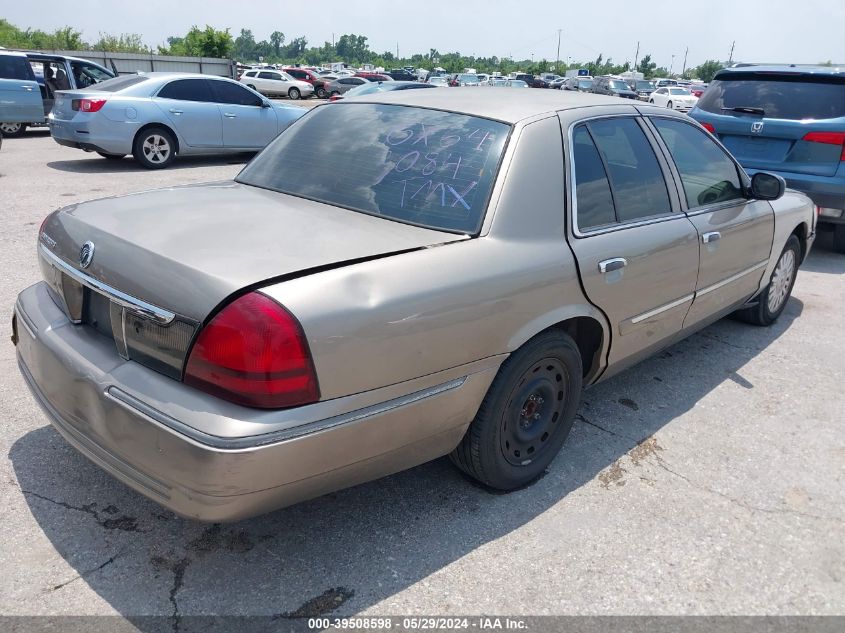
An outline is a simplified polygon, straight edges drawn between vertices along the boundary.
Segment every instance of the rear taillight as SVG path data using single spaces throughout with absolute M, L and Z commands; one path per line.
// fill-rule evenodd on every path
M 701 124 L 706 130 L 712 134 L 715 134 L 715 127 L 710 123 L 705 122 Z
M 845 132 L 809 132 L 802 137 L 802 140 L 812 142 L 835 145 L 838 145 L 842 147 L 842 151 L 840 157 L 840 161 L 845 161 Z
M 217 314 L 200 332 L 189 355 L 184 378 L 186 384 L 241 405 L 265 409 L 292 407 L 316 402 L 319 398 L 319 388 L 309 348 L 301 326 L 292 314 L 279 304 L 263 294 L 254 292 L 236 299 Z
M 76 111 L 91 112 L 98 112 L 105 104 L 107 100 L 105 99 L 92 99 L 84 98 L 82 99 L 73 99 L 71 103 L 72 110 Z

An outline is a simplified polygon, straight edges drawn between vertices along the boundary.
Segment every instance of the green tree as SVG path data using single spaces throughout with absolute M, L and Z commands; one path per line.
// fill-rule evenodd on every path
M 280 55 L 281 47 L 285 41 L 285 34 L 279 31 L 274 31 L 270 36 L 270 42 L 272 46 L 274 53 L 277 57 Z
M 143 43 L 141 35 L 133 33 L 126 33 L 116 36 L 101 32 L 99 40 L 93 44 L 93 50 L 112 52 L 119 52 L 142 53 L 150 52 L 151 49 Z
M 721 62 L 713 60 L 708 60 L 692 70 L 691 73 L 697 78 L 707 83 L 713 80 L 716 73 L 724 67 L 724 66 Z
M 257 55 L 255 51 L 256 47 L 256 42 L 251 30 L 247 29 L 240 29 L 240 35 L 234 40 L 233 55 L 238 61 L 257 61 Z
M 657 66 L 656 63 L 652 62 L 652 58 L 650 54 L 646 54 L 640 61 L 637 66 L 636 70 L 644 75 L 645 79 L 650 79 L 655 76 L 654 72 Z

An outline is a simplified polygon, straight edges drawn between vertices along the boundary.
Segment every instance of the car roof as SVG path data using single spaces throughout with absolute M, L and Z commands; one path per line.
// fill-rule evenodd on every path
M 531 90 L 529 95 L 518 91 L 503 90 L 488 98 L 479 98 L 479 94 L 472 89 L 458 89 L 452 90 L 402 90 L 376 93 L 359 97 L 355 102 L 383 103 L 428 108 L 454 112 L 512 123 L 538 115 L 569 109 L 596 106 L 612 106 L 629 105 L 620 102 L 619 97 L 555 91 Z
M 783 74 L 817 76 L 826 76 L 845 77 L 845 67 L 839 66 L 791 65 L 778 65 L 770 64 L 764 65 L 744 64 L 728 68 L 722 69 L 716 73 L 716 78 L 733 74 Z

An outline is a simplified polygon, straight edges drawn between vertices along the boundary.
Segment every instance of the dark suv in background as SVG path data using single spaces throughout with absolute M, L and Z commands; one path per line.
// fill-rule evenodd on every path
M 631 99 L 639 99 L 638 94 L 630 89 L 626 82 L 622 79 L 611 77 L 597 77 L 593 79 L 591 91 L 596 94 L 601 94 Z
M 719 71 L 690 114 L 720 140 L 750 174 L 763 170 L 781 175 L 790 187 L 806 193 L 819 208 L 819 226 L 834 231 L 834 247 L 838 252 L 845 253 L 845 68 L 802 66 L 762 66 L 746 65 Z

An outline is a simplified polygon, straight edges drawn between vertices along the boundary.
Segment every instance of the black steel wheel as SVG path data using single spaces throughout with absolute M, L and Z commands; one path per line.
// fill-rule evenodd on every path
M 559 330 L 550 330 L 536 336 L 512 354 L 500 369 L 462 441 L 450 456 L 458 468 L 487 486 L 502 490 L 513 490 L 528 484 L 542 474 L 560 450 L 570 432 L 580 399 L 583 378 L 582 361 L 577 345 L 567 334 Z

